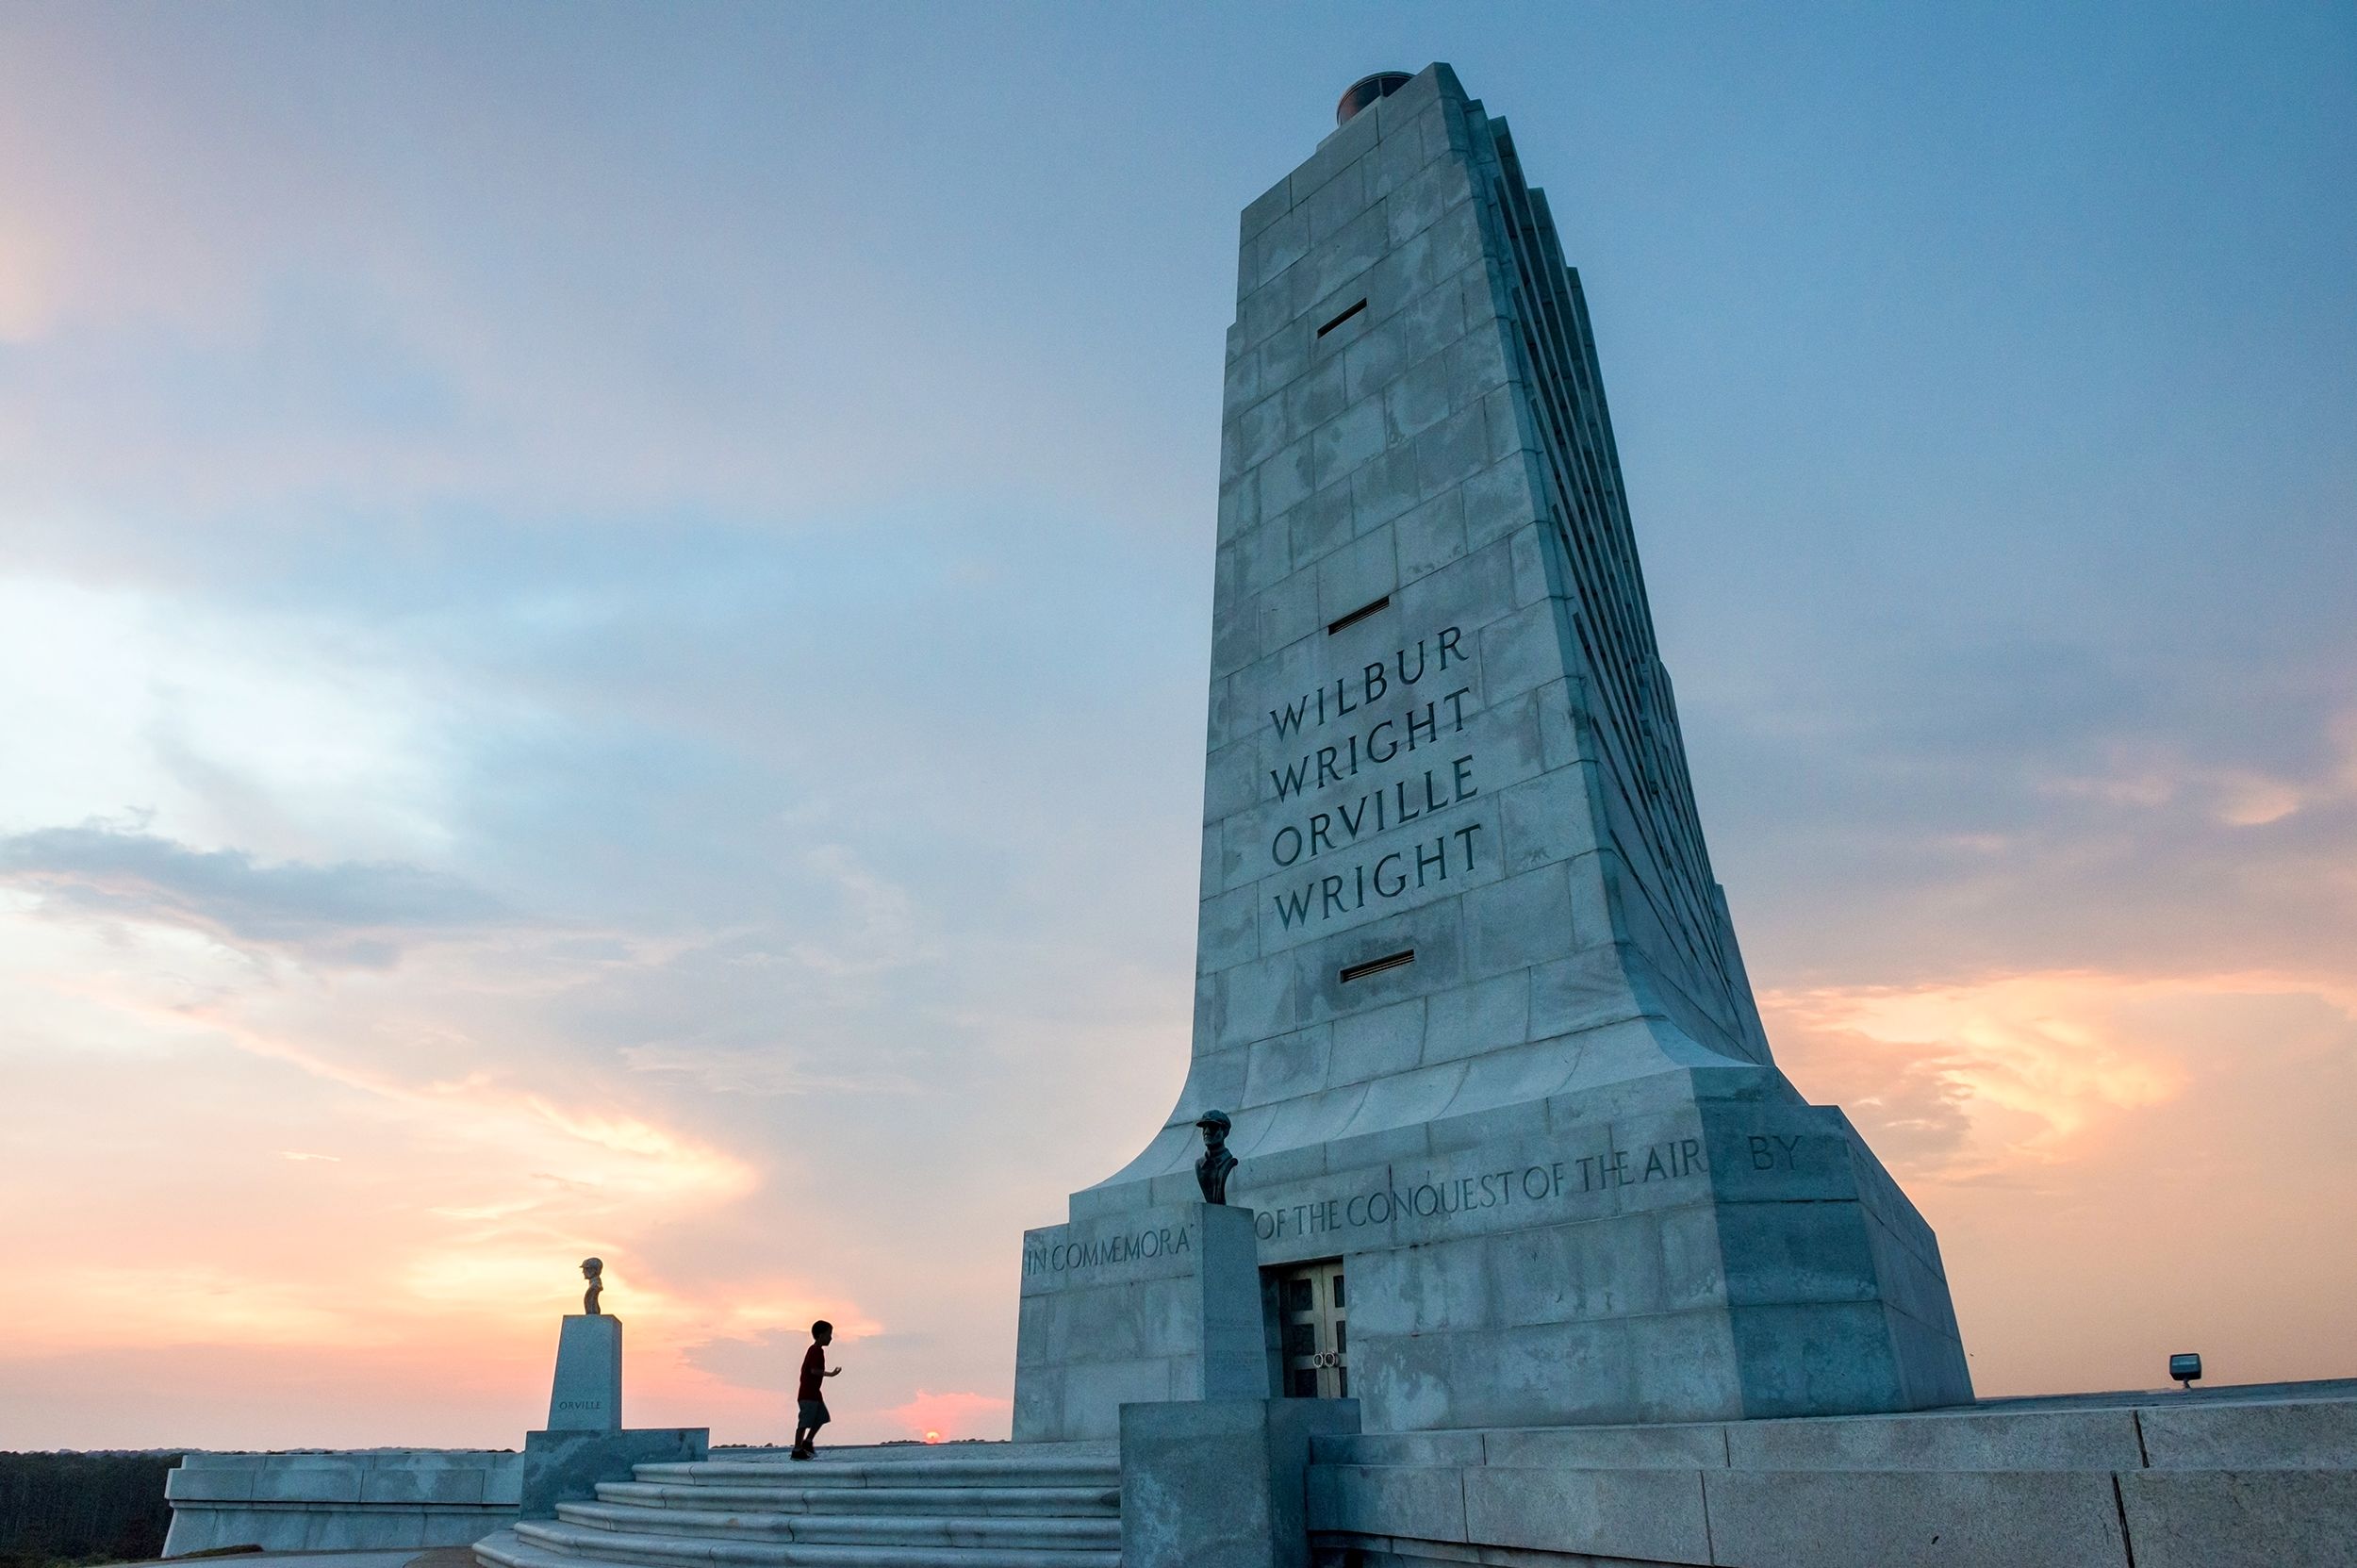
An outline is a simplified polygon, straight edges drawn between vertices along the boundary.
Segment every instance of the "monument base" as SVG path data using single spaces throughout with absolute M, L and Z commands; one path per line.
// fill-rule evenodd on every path
M 594 1500 L 599 1481 L 630 1481 L 637 1463 L 699 1461 L 709 1458 L 709 1428 L 646 1428 L 609 1430 L 537 1430 L 525 1433 L 519 1517 L 526 1520 L 554 1519 L 558 1503 Z
M 1973 1396 L 1936 1238 L 1838 1109 L 1806 1105 L 1772 1069 L 1719 1061 L 1564 1086 L 1541 1098 L 1267 1153 L 1246 1152 L 1229 1189 L 1251 1207 L 1255 1268 L 1336 1263 L 1348 1282 L 1347 1392 L 1362 1401 L 1367 1430 L 1696 1421 L 1893 1411 L 1968 1404 Z M 1070 1224 L 1027 1234 L 1015 1433 L 1039 1438 L 1109 1435 L 1123 1401 L 1191 1396 L 1140 1344 L 1134 1263 L 1128 1251 L 1191 1174 L 1174 1152 L 1169 1171 L 1075 1194 Z
M 1257 1398 L 1128 1404 L 1120 1411 L 1121 1496 L 1121 1561 L 1124 1568 L 1309 1568 L 1305 1478 L 1313 1437 L 1347 1435 L 1359 1430 L 1359 1408 L 1355 1400 Z
M 1045 1227 L 1025 1233 L 1014 1438 L 1018 1443 L 1104 1439 L 1119 1435 L 1121 1406 L 1133 1402 L 1261 1398 L 1270 1392 L 1253 1214 L 1250 1209 L 1195 1201 L 1154 1205 L 1094 1223 Z
M 1696 1096 L 1651 1111 L 1610 1095 L 1566 1095 L 1487 1121 L 1491 1136 L 1433 1123 L 1431 1156 L 1352 1170 L 1329 1147 L 1329 1173 L 1271 1193 L 1260 1228 L 1264 1263 L 1339 1254 L 1352 1281 L 1351 1390 L 1365 1401 L 1369 1430 L 1783 1417 L 1905 1411 L 1970 1403 L 1969 1374 L 1934 1234 L 1837 1108 L 1809 1106 L 1788 1095 L 1753 1099 Z M 1340 1226 L 1304 1230 L 1301 1218 L 1314 1201 Z M 1537 1113 L 1545 1130 L 1497 1136 Z

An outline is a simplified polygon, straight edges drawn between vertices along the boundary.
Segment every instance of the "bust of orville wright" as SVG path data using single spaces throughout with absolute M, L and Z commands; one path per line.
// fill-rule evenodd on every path
M 588 1281 L 584 1299 L 584 1312 L 588 1315 L 602 1315 L 600 1301 L 602 1286 L 602 1261 L 593 1257 L 585 1260 L 580 1266 L 582 1274 Z
M 1204 1202 L 1225 1206 L 1227 1183 L 1238 1162 L 1226 1146 L 1226 1138 L 1231 1125 L 1230 1118 L 1223 1112 L 1213 1109 L 1206 1112 L 1195 1123 L 1203 1135 L 1205 1150 L 1195 1165 Z

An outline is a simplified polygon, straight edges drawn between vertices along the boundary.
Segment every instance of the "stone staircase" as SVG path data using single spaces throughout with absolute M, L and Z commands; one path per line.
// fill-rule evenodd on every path
M 556 1520 L 523 1521 L 475 1544 L 481 1568 L 586 1568 L 597 1563 L 663 1568 L 720 1563 L 752 1568 L 1119 1568 L 1119 1461 L 1115 1444 L 1109 1442 L 823 1450 L 815 1461 L 792 1462 L 778 1449 L 698 1461 L 638 1464 L 632 1480 L 599 1483 L 596 1500 L 558 1504 Z

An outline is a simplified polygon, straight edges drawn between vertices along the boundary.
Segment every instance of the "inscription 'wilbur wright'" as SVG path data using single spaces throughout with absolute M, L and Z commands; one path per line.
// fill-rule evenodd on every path
M 1465 662 L 1460 627 L 1451 626 L 1363 668 L 1356 679 L 1341 678 L 1270 712 L 1278 738 L 1300 735 L 1401 694 L 1409 694 L 1405 707 L 1268 770 L 1279 802 L 1347 783 L 1366 769 L 1383 767 L 1465 732 L 1467 685 L 1418 704 L 1410 689 L 1427 675 Z M 1470 751 L 1400 776 L 1377 779 L 1355 797 L 1278 823 L 1269 839 L 1269 859 L 1282 871 L 1453 808 L 1480 794 Z M 1331 919 L 1450 879 L 1472 875 L 1485 825 L 1475 822 L 1383 854 L 1282 885 L 1270 894 L 1282 930 Z

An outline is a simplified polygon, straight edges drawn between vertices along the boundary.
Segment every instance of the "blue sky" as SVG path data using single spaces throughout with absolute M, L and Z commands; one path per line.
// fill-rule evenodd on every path
M 2326 1114 L 2357 1088 L 2357 21 L 2346 7 L 261 7 L 97 6 L 0 17 L 0 1099 L 39 1109 L 0 1128 L 0 1241 L 37 1310 L 1 1370 L 0 1444 L 506 1441 L 530 1414 L 574 1254 L 607 1256 L 648 1414 L 766 1436 L 798 1324 L 832 1312 L 869 1376 L 846 1431 L 1003 1430 L 1018 1233 L 1135 1152 L 1185 1061 L 1221 369 L 1239 208 L 1310 151 L 1354 76 L 1443 58 L 1513 130 L 1589 290 L 1664 654 L 1676 680 L 1703 815 L 1780 1055 L 1812 1097 L 1847 1102 L 1941 1230 L 1985 1390 L 2146 1380 L 2155 1355 L 2199 1340 L 2219 1377 L 2349 1373 L 2333 1312 L 2357 1278 L 2299 1239 L 2349 1200 L 2357 1164 Z M 2158 1287 L 2165 1205 L 2202 1238 Z

